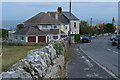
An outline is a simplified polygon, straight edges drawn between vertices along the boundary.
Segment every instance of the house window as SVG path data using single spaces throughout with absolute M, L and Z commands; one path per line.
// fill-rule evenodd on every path
M 49 36 L 49 39 L 51 39 L 51 36 Z
M 52 28 L 53 29 L 58 29 L 58 26 L 57 25 L 53 25 Z
M 68 29 L 67 26 L 64 26 L 64 30 L 67 30 Z
M 15 35 L 15 39 L 18 39 L 17 35 L 16 37 Z
M 58 36 L 53 36 L 53 39 L 58 39 Z
M 74 22 L 74 28 L 76 28 L 76 22 Z
M 76 35 L 76 30 L 75 33 Z
M 42 25 L 42 29 L 47 29 L 49 27 L 46 25 Z
M 24 40 L 24 37 L 21 37 L 21 40 Z

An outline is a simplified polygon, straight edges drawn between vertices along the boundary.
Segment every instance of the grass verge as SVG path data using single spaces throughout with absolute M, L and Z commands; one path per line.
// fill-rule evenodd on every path
M 64 51 L 65 63 L 64 68 L 64 72 L 63 70 L 64 74 L 63 73 L 65 79 L 67 76 L 67 63 L 75 57 L 74 53 L 72 49 L 72 45 L 68 44 L 67 40 L 65 46 Z
M 14 64 L 19 60 L 25 58 L 27 56 L 27 52 L 33 49 L 38 49 L 44 47 L 42 46 L 11 46 L 5 45 L 3 46 L 2 47 L 2 53 L 3 51 L 2 60 L 2 71 L 6 71 L 10 69 L 10 67 Z

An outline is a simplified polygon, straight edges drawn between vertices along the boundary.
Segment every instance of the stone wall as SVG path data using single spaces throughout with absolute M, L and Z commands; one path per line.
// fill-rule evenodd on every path
M 15 64 L 12 67 L 9 71 L 5 72 L 2 73 L 2 78 L 20 78 L 18 79 L 27 78 L 41 78 L 39 79 L 46 78 L 61 78 L 60 74 L 61 70 L 62 72 L 64 68 L 64 55 L 59 54 L 59 55 L 56 54 L 56 50 L 54 49 L 53 44 L 49 44 L 49 45 L 41 49 L 38 49 L 32 50 L 28 53 L 27 57 L 19 61 Z M 63 48 L 62 50 L 64 50 Z

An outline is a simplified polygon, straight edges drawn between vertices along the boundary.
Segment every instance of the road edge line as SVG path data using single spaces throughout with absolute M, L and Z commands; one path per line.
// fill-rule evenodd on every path
M 90 59 L 96 64 L 108 73 L 114 78 L 118 79 L 119 80 L 120 80 L 116 75 L 105 67 L 100 64 L 92 58 L 86 54 L 86 53 L 82 48 L 80 45 L 79 49 Z

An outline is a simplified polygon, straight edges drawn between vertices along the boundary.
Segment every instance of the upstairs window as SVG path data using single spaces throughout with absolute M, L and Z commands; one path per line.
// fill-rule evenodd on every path
M 46 25 L 42 25 L 42 29 L 48 29 L 48 26 Z
M 58 26 L 56 25 L 52 25 L 52 29 L 58 29 Z
M 67 30 L 69 28 L 66 26 L 64 26 L 64 30 Z
M 74 22 L 74 28 L 76 28 L 76 22 Z

